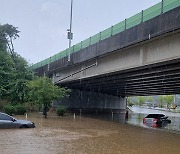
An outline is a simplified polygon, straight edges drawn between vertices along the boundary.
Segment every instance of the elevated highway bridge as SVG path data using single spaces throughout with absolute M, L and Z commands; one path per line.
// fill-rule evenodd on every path
M 64 102 L 73 108 L 82 108 L 87 107 L 92 108 L 115 109 L 125 109 L 126 105 L 125 97 L 127 96 L 176 94 L 180 94 L 180 0 L 165 0 L 157 4 L 97 34 L 49 58 L 36 64 L 31 67 L 38 75 L 43 76 L 45 75 L 52 78 L 55 84 L 67 87 L 73 90 L 72 94 L 68 100 L 64 100 Z M 68 55 L 70 52 L 70 61 L 68 61 Z

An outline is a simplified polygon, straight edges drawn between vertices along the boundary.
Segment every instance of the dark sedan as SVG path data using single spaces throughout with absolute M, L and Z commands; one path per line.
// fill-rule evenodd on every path
M 143 120 L 143 124 L 150 127 L 162 127 L 162 126 L 167 124 L 172 122 L 170 121 L 172 120 L 168 119 L 168 117 L 163 114 L 150 114 L 146 116 Z
M 11 116 L 7 114 L 0 112 L 0 128 L 34 128 L 35 126 L 35 124 L 33 122 L 24 120 L 18 120 Z

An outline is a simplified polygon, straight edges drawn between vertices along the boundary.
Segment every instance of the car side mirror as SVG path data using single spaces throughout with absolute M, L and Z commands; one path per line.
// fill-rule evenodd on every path
M 13 118 L 12 117 L 12 121 L 15 122 L 17 120 Z

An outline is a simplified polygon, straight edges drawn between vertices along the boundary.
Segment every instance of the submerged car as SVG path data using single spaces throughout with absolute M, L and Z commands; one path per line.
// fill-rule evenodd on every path
M 7 114 L 0 112 L 0 128 L 34 128 L 35 126 L 35 124 L 33 122 L 24 120 L 18 120 L 11 116 Z
M 161 127 L 167 125 L 165 124 L 171 123 L 171 122 L 170 118 L 169 120 L 168 117 L 163 114 L 150 114 L 146 116 L 143 120 L 143 124 L 150 127 Z

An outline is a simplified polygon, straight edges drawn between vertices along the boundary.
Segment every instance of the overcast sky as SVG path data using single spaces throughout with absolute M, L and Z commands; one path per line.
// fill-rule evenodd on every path
M 68 47 L 67 32 L 66 30 L 69 28 L 70 12 L 70 0 L 0 0 L 0 23 L 5 24 L 7 23 L 17 27 L 20 32 L 20 38 L 14 41 L 15 47 L 16 52 L 18 53 L 27 60 L 31 63 L 35 63 L 45 59 L 67 48 Z M 73 17 L 72 32 L 74 33 L 74 37 L 72 43 L 75 44 L 115 24 L 155 4 L 162 0 L 74 0 L 73 9 Z

